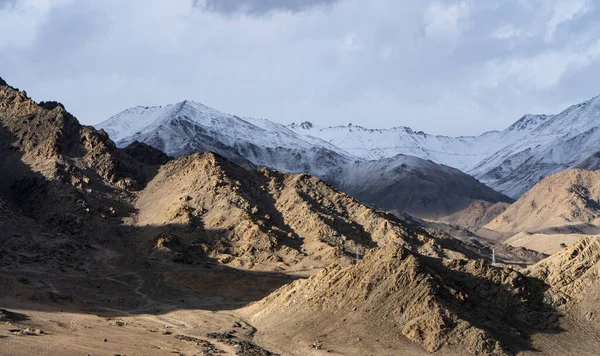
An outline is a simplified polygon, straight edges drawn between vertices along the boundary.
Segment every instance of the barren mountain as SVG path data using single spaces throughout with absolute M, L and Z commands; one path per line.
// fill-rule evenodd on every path
M 555 174 L 543 180 L 537 184 L 528 192 L 487 225 L 486 228 L 508 234 L 514 234 L 522 231 L 531 232 L 538 232 L 565 227 L 569 227 L 573 229 L 582 229 L 589 225 L 597 226 L 600 222 L 600 172 L 589 171 L 574 169 Z
M 369 350 L 379 355 L 411 354 L 411 346 L 397 336 L 402 335 L 431 352 L 489 355 L 512 354 L 528 348 L 528 334 L 533 330 L 555 330 L 558 326 L 558 316 L 543 301 L 544 286 L 511 269 L 494 268 L 484 261 L 470 261 L 462 259 L 445 260 L 412 253 L 400 246 L 388 245 L 368 254 L 359 264 L 350 267 L 330 266 L 308 279 L 297 281 L 283 287 L 261 301 L 246 308 L 243 312 L 260 331 L 260 338 L 267 344 L 279 344 L 280 352 L 289 352 L 299 342 L 315 339 L 316 346 L 327 349 L 334 345 L 343 345 L 341 352 L 359 348 Z M 282 334 L 274 330 L 285 330 Z
M 475 232 L 506 210 L 511 205 L 503 202 L 493 203 L 479 200 L 472 203 L 464 209 L 454 214 L 446 216 L 438 220 L 440 222 L 458 226 Z
M 279 264 L 279 268 L 295 266 L 307 258 L 321 265 L 364 254 L 370 247 L 391 242 L 403 243 L 407 248 L 437 256 L 447 256 L 444 249 L 424 231 L 407 225 L 393 215 L 368 208 L 349 196 L 334 189 L 323 181 L 311 176 L 281 173 L 271 169 L 247 170 L 211 153 L 202 153 L 180 158 L 162 166 L 157 175 L 139 195 L 134 206 L 139 211 L 136 222 L 140 226 L 149 225 L 169 225 L 184 226 L 179 235 L 189 235 L 190 243 L 200 243 L 203 249 L 232 264 L 249 268 L 259 265 Z M 449 236 L 442 244 L 456 245 L 455 249 L 468 250 Z
M 556 309 L 568 316 L 570 320 L 594 340 L 600 340 L 600 315 L 598 311 L 600 283 L 600 237 L 588 237 L 580 240 L 561 252 L 530 267 L 527 271 L 528 275 L 544 281 L 551 287 L 546 291 L 547 298 Z

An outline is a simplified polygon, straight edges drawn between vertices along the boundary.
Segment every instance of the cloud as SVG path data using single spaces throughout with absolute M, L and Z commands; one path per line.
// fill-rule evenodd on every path
M 510 25 L 505 25 L 496 29 L 491 35 L 494 38 L 502 40 L 506 40 L 516 38 L 523 36 L 528 35 L 523 29 L 517 28 L 515 26 L 508 24 Z
M 425 28 L 426 36 L 448 38 L 454 38 L 460 34 L 468 19 L 470 7 L 468 1 L 463 1 L 447 4 L 440 1 L 434 1 L 428 6 L 424 16 Z
M 558 26 L 586 13 L 590 9 L 587 0 L 560 0 L 553 5 L 552 17 L 548 23 L 546 31 L 546 41 L 552 41 L 557 30 Z
M 203 10 L 228 15 L 238 13 L 242 13 L 250 15 L 263 15 L 268 13 L 280 11 L 297 12 L 312 8 L 317 6 L 330 5 L 339 0 L 192 0 L 193 6 Z
M 600 76 L 600 60 L 597 41 L 600 36 L 600 10 L 591 1 L 561 22 L 554 18 L 559 1 L 542 0 L 510 1 L 425 0 L 251 1 L 231 1 L 197 2 L 195 8 L 189 0 L 102 0 L 19 0 L 13 5 L 0 8 L 0 33 L 11 35 L 0 36 L 0 76 L 16 87 L 24 88 L 37 100 L 59 100 L 85 124 L 96 123 L 135 105 L 162 105 L 190 99 L 229 113 L 287 123 L 309 120 L 321 126 L 356 123 L 368 127 L 406 126 L 437 134 L 473 134 L 506 127 L 528 111 L 549 113 L 600 94 L 593 78 Z M 554 28 L 551 42 L 546 40 L 548 28 Z
M 0 9 L 4 8 L 13 7 L 16 5 L 17 0 L 0 0 Z
M 484 64 L 481 70 L 481 79 L 475 82 L 475 87 L 498 87 L 505 83 L 515 83 L 523 87 L 527 87 L 538 90 L 548 90 L 556 87 L 569 72 L 579 71 L 595 63 L 600 61 L 600 40 L 595 36 L 587 38 L 581 38 L 579 42 L 573 42 L 562 48 L 556 49 L 550 49 L 528 56 L 505 59 L 493 59 Z

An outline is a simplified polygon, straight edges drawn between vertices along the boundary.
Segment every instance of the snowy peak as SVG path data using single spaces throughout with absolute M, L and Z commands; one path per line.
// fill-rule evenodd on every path
M 290 127 L 293 131 L 293 129 L 298 129 L 309 130 L 313 128 L 314 126 L 312 122 L 308 121 L 305 121 L 297 125 L 294 123 L 291 124 Z
M 506 129 L 506 131 L 531 131 L 545 122 L 553 116 L 541 115 L 536 115 L 528 114 L 523 116 L 523 117 Z
M 240 117 L 223 113 L 197 102 L 187 100 L 182 102 L 162 107 L 135 107 L 122 112 L 95 126 L 104 130 L 122 147 L 135 140 L 146 139 L 148 136 L 162 134 L 173 137 L 182 134 L 191 139 L 195 135 L 201 133 L 218 133 L 227 139 L 225 143 L 233 146 L 238 139 L 267 147 L 299 148 L 308 149 L 317 146 L 332 149 L 331 145 L 313 138 L 308 142 L 286 127 L 266 120 Z M 166 141 L 171 141 L 169 137 L 163 137 Z

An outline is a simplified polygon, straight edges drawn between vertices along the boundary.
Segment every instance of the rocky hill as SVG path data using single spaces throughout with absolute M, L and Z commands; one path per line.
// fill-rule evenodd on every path
M 444 260 L 413 253 L 401 247 L 391 244 L 371 252 L 358 264 L 350 267 L 330 266 L 308 279 L 295 282 L 283 287 L 264 299 L 246 308 L 243 313 L 262 331 L 265 342 L 275 342 L 276 335 L 289 342 L 281 344 L 281 352 L 288 352 L 300 340 L 315 340 L 315 347 L 327 349 L 333 345 L 344 345 L 344 351 L 359 347 L 369 349 L 380 355 L 410 353 L 410 346 L 403 344 L 401 335 L 429 351 L 453 354 L 502 355 L 514 354 L 528 347 L 530 333 L 534 330 L 545 331 L 555 330 L 558 326 L 558 316 L 543 300 L 543 285 L 511 269 L 496 268 L 483 261 L 460 259 Z M 285 330 L 284 334 L 278 334 L 276 330 Z
M 506 210 L 511 205 L 503 202 L 495 203 L 491 203 L 484 201 L 475 201 L 461 211 L 457 213 L 443 217 L 438 221 L 440 222 L 458 226 L 476 232 Z
M 583 330 L 592 338 L 598 339 L 600 335 L 600 317 L 598 310 L 600 283 L 600 237 L 587 237 L 573 244 L 563 251 L 530 267 L 526 273 L 531 276 L 546 282 L 550 287 L 546 292 L 547 298 L 555 308 L 569 317 L 573 323 Z
M 336 190 L 326 183 L 308 175 L 287 174 L 266 168 L 249 171 L 212 153 L 202 153 L 180 158 L 162 166 L 157 175 L 139 195 L 134 206 L 139 211 L 136 224 L 160 226 L 172 225 L 185 227 L 179 236 L 189 235 L 189 243 L 200 243 L 217 257 L 248 268 L 258 265 L 278 264 L 282 268 L 296 265 L 307 259 L 322 265 L 338 261 L 342 258 L 349 260 L 380 244 L 392 242 L 404 244 L 409 249 L 437 256 L 446 256 L 446 251 L 440 244 L 460 244 L 450 237 L 433 239 L 423 230 L 405 223 L 393 215 L 369 208 L 347 195 Z M 460 246 L 463 251 L 467 250 L 466 246 Z
M 547 178 L 538 183 L 528 192 L 488 224 L 485 228 L 509 234 L 514 234 L 522 231 L 531 232 L 537 232 L 566 227 L 576 230 L 600 225 L 600 172 L 576 169 L 558 173 Z

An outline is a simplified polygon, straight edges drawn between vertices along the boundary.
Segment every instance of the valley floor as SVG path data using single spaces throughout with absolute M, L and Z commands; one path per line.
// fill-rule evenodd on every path
M 296 273 L 252 272 L 217 265 L 189 266 L 157 263 L 126 272 L 113 270 L 110 260 L 124 257 L 108 253 L 106 260 L 100 262 L 102 269 L 97 274 L 91 275 L 41 273 L 27 270 L 1 270 L 0 275 L 0 307 L 9 311 L 0 325 L 0 355 L 7 355 L 269 355 L 428 355 L 426 351 L 404 337 L 390 325 L 390 334 L 376 335 L 369 332 L 369 322 L 348 327 L 341 333 L 334 330 L 327 334 L 312 334 L 309 329 L 301 335 L 290 334 L 285 329 L 276 334 L 266 334 L 244 321 L 241 308 L 265 296 L 277 288 L 301 276 Z M 595 355 L 600 347 L 600 337 L 586 331 L 581 323 L 563 318 L 563 331 L 557 334 L 535 334 L 532 338 L 533 349 L 519 353 L 525 355 Z M 461 355 L 464 351 L 444 348 L 435 355 Z

